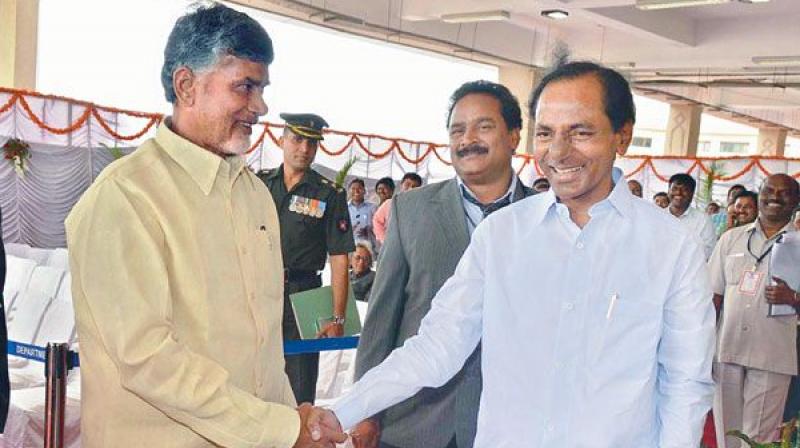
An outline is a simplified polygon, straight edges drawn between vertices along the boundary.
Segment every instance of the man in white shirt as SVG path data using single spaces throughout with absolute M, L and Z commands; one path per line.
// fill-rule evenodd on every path
M 684 227 L 691 233 L 699 237 L 702 242 L 706 260 L 710 257 L 716 243 L 716 236 L 710 215 L 709 216 L 701 210 L 691 206 L 696 187 L 696 181 L 689 174 L 679 173 L 670 177 L 669 182 L 668 196 L 670 201 L 668 209 L 671 214 L 678 218 Z
M 331 410 L 346 428 L 425 387 L 441 386 L 456 372 L 481 341 L 483 383 L 475 447 L 686 448 L 699 445 L 703 422 L 712 400 L 711 362 L 714 348 L 714 312 L 702 248 L 674 219 L 630 193 L 620 171 L 612 167 L 617 154 L 624 154 L 631 141 L 635 112 L 629 85 L 619 73 L 592 63 L 579 62 L 562 65 L 542 79 L 529 106 L 535 121 L 535 155 L 553 189 L 498 211 L 479 224 L 455 272 L 436 295 L 418 333 L 363 377 Z

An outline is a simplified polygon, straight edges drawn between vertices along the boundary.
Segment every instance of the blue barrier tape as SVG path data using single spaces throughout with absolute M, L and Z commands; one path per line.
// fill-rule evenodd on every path
M 352 336 L 348 337 L 331 338 L 308 340 L 300 340 L 286 341 L 284 344 L 284 355 L 294 355 L 308 353 L 314 353 L 325 351 L 342 350 L 356 348 L 359 340 L 359 336 Z M 7 343 L 7 354 L 44 363 L 46 355 L 46 348 L 31 345 L 9 340 Z M 79 367 L 79 354 L 76 352 L 69 352 L 69 361 L 70 368 Z
M 348 337 L 328 338 L 321 339 L 303 340 L 293 340 L 284 342 L 284 355 L 294 355 L 308 353 L 314 353 L 323 351 L 338 350 L 342 350 L 356 348 L 359 340 L 359 336 L 352 336 Z

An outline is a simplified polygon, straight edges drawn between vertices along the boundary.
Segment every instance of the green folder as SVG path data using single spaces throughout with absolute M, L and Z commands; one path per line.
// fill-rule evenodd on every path
M 325 324 L 323 319 L 333 317 L 332 292 L 330 285 L 289 295 L 299 331 L 302 339 L 315 339 L 319 324 Z M 361 333 L 361 323 L 353 295 L 352 288 L 348 288 L 348 296 L 346 308 L 346 319 L 344 327 L 344 336 L 351 336 Z

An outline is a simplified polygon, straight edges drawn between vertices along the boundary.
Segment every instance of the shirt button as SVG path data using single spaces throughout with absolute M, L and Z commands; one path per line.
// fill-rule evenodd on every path
M 570 311 L 574 309 L 574 304 L 570 302 L 569 302 L 565 304 L 564 307 L 567 311 Z
M 584 247 L 584 243 L 580 241 L 576 244 L 576 247 L 579 249 L 583 249 Z
M 749 326 L 745 325 L 742 328 L 742 330 L 746 332 L 747 331 L 749 330 Z
M 554 430 L 554 425 L 550 424 L 548 425 L 547 426 L 547 431 L 549 432 L 553 432 Z

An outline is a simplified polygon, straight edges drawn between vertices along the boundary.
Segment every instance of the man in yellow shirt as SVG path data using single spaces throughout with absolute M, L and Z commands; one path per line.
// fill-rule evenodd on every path
M 261 95 L 269 81 L 268 66 L 273 60 L 272 42 L 264 29 L 250 17 L 217 3 L 194 10 L 177 21 L 166 46 L 162 78 L 167 100 L 173 103 L 173 114 L 162 123 L 156 135 L 130 155 L 106 168 L 70 213 L 66 225 L 73 280 L 73 297 L 81 348 L 83 447 L 276 447 L 333 446 L 332 439 L 344 441 L 340 429 L 309 421 L 310 405 L 296 406 L 284 369 L 281 329 L 283 279 L 278 223 L 274 205 L 263 183 L 246 167 L 242 155 L 249 148 L 252 125 L 268 111 Z

